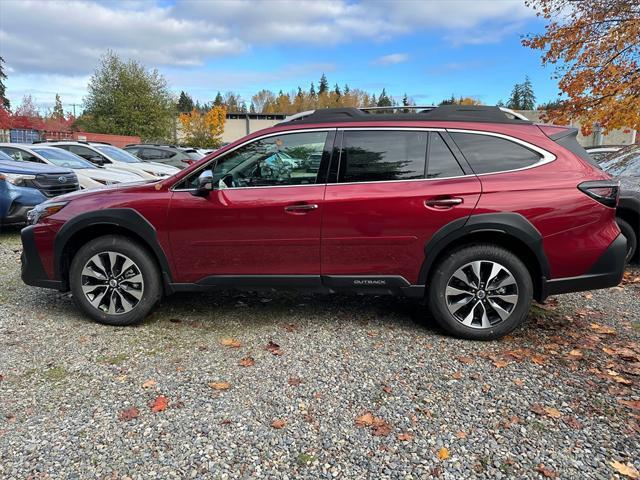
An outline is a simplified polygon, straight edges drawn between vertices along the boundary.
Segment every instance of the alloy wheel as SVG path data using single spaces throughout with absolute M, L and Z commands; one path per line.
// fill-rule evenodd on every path
M 128 313 L 136 307 L 142 298 L 144 291 L 144 281 L 140 268 L 127 256 L 117 252 L 107 251 L 92 256 L 84 265 L 81 276 L 81 284 L 83 293 L 92 306 L 110 315 L 115 315 Z
M 464 325 L 473 328 L 482 329 L 491 328 L 506 320 L 514 310 L 518 302 L 518 286 L 514 276 L 507 268 L 496 262 L 484 260 L 478 260 L 466 264 L 455 271 L 448 281 L 445 293 L 446 304 L 449 311 L 454 318 Z

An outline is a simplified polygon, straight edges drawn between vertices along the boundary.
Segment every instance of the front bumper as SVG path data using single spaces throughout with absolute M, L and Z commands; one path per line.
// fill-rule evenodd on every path
M 626 238 L 620 233 L 602 255 L 595 263 L 586 274 L 574 277 L 545 280 L 544 291 L 544 297 L 551 295 L 614 287 L 620 283 L 624 274 L 626 251 Z
M 24 283 L 31 286 L 61 290 L 63 286 L 61 281 L 49 279 L 44 269 L 42 261 L 35 242 L 34 233 L 35 226 L 29 226 L 21 230 L 21 238 L 23 246 L 23 251 L 21 257 L 21 277 Z

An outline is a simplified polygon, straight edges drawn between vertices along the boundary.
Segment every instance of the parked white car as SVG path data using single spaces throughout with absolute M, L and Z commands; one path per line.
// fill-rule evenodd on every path
M 135 182 L 144 180 L 141 176 L 123 171 L 114 171 L 99 167 L 70 152 L 56 148 L 39 144 L 26 144 L 0 143 L 0 150 L 8 155 L 13 159 L 17 161 L 31 162 L 45 164 L 73 169 L 77 176 L 79 185 L 81 189 L 97 188 L 106 185 Z
M 155 180 L 168 177 L 180 171 L 179 169 L 173 167 L 151 162 L 143 162 L 138 158 L 119 148 L 109 144 L 90 142 L 61 141 L 42 144 L 69 151 L 97 165 L 103 165 L 109 169 L 115 169 L 136 174 L 147 180 Z

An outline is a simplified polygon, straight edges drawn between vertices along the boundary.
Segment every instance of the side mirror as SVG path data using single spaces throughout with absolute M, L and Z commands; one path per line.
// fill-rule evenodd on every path
M 105 163 L 103 158 L 99 156 L 93 156 L 88 159 L 91 163 L 101 166 Z
M 196 190 L 192 192 L 193 195 L 199 197 L 207 197 L 213 189 L 213 178 L 209 175 L 204 175 L 199 178 L 197 184 Z

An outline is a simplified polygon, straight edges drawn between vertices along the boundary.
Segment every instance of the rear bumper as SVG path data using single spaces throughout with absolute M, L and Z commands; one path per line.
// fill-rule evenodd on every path
M 624 271 L 626 252 L 626 238 L 620 233 L 599 259 L 595 263 L 586 274 L 574 277 L 553 279 L 545 281 L 543 299 L 550 295 L 607 288 L 615 286 L 621 282 Z
M 31 286 L 55 289 L 61 290 L 62 286 L 62 282 L 49 279 L 44 269 L 42 261 L 36 246 L 33 230 L 34 226 L 25 227 L 21 232 L 21 238 L 23 246 L 23 251 L 21 257 L 21 277 L 24 283 Z

